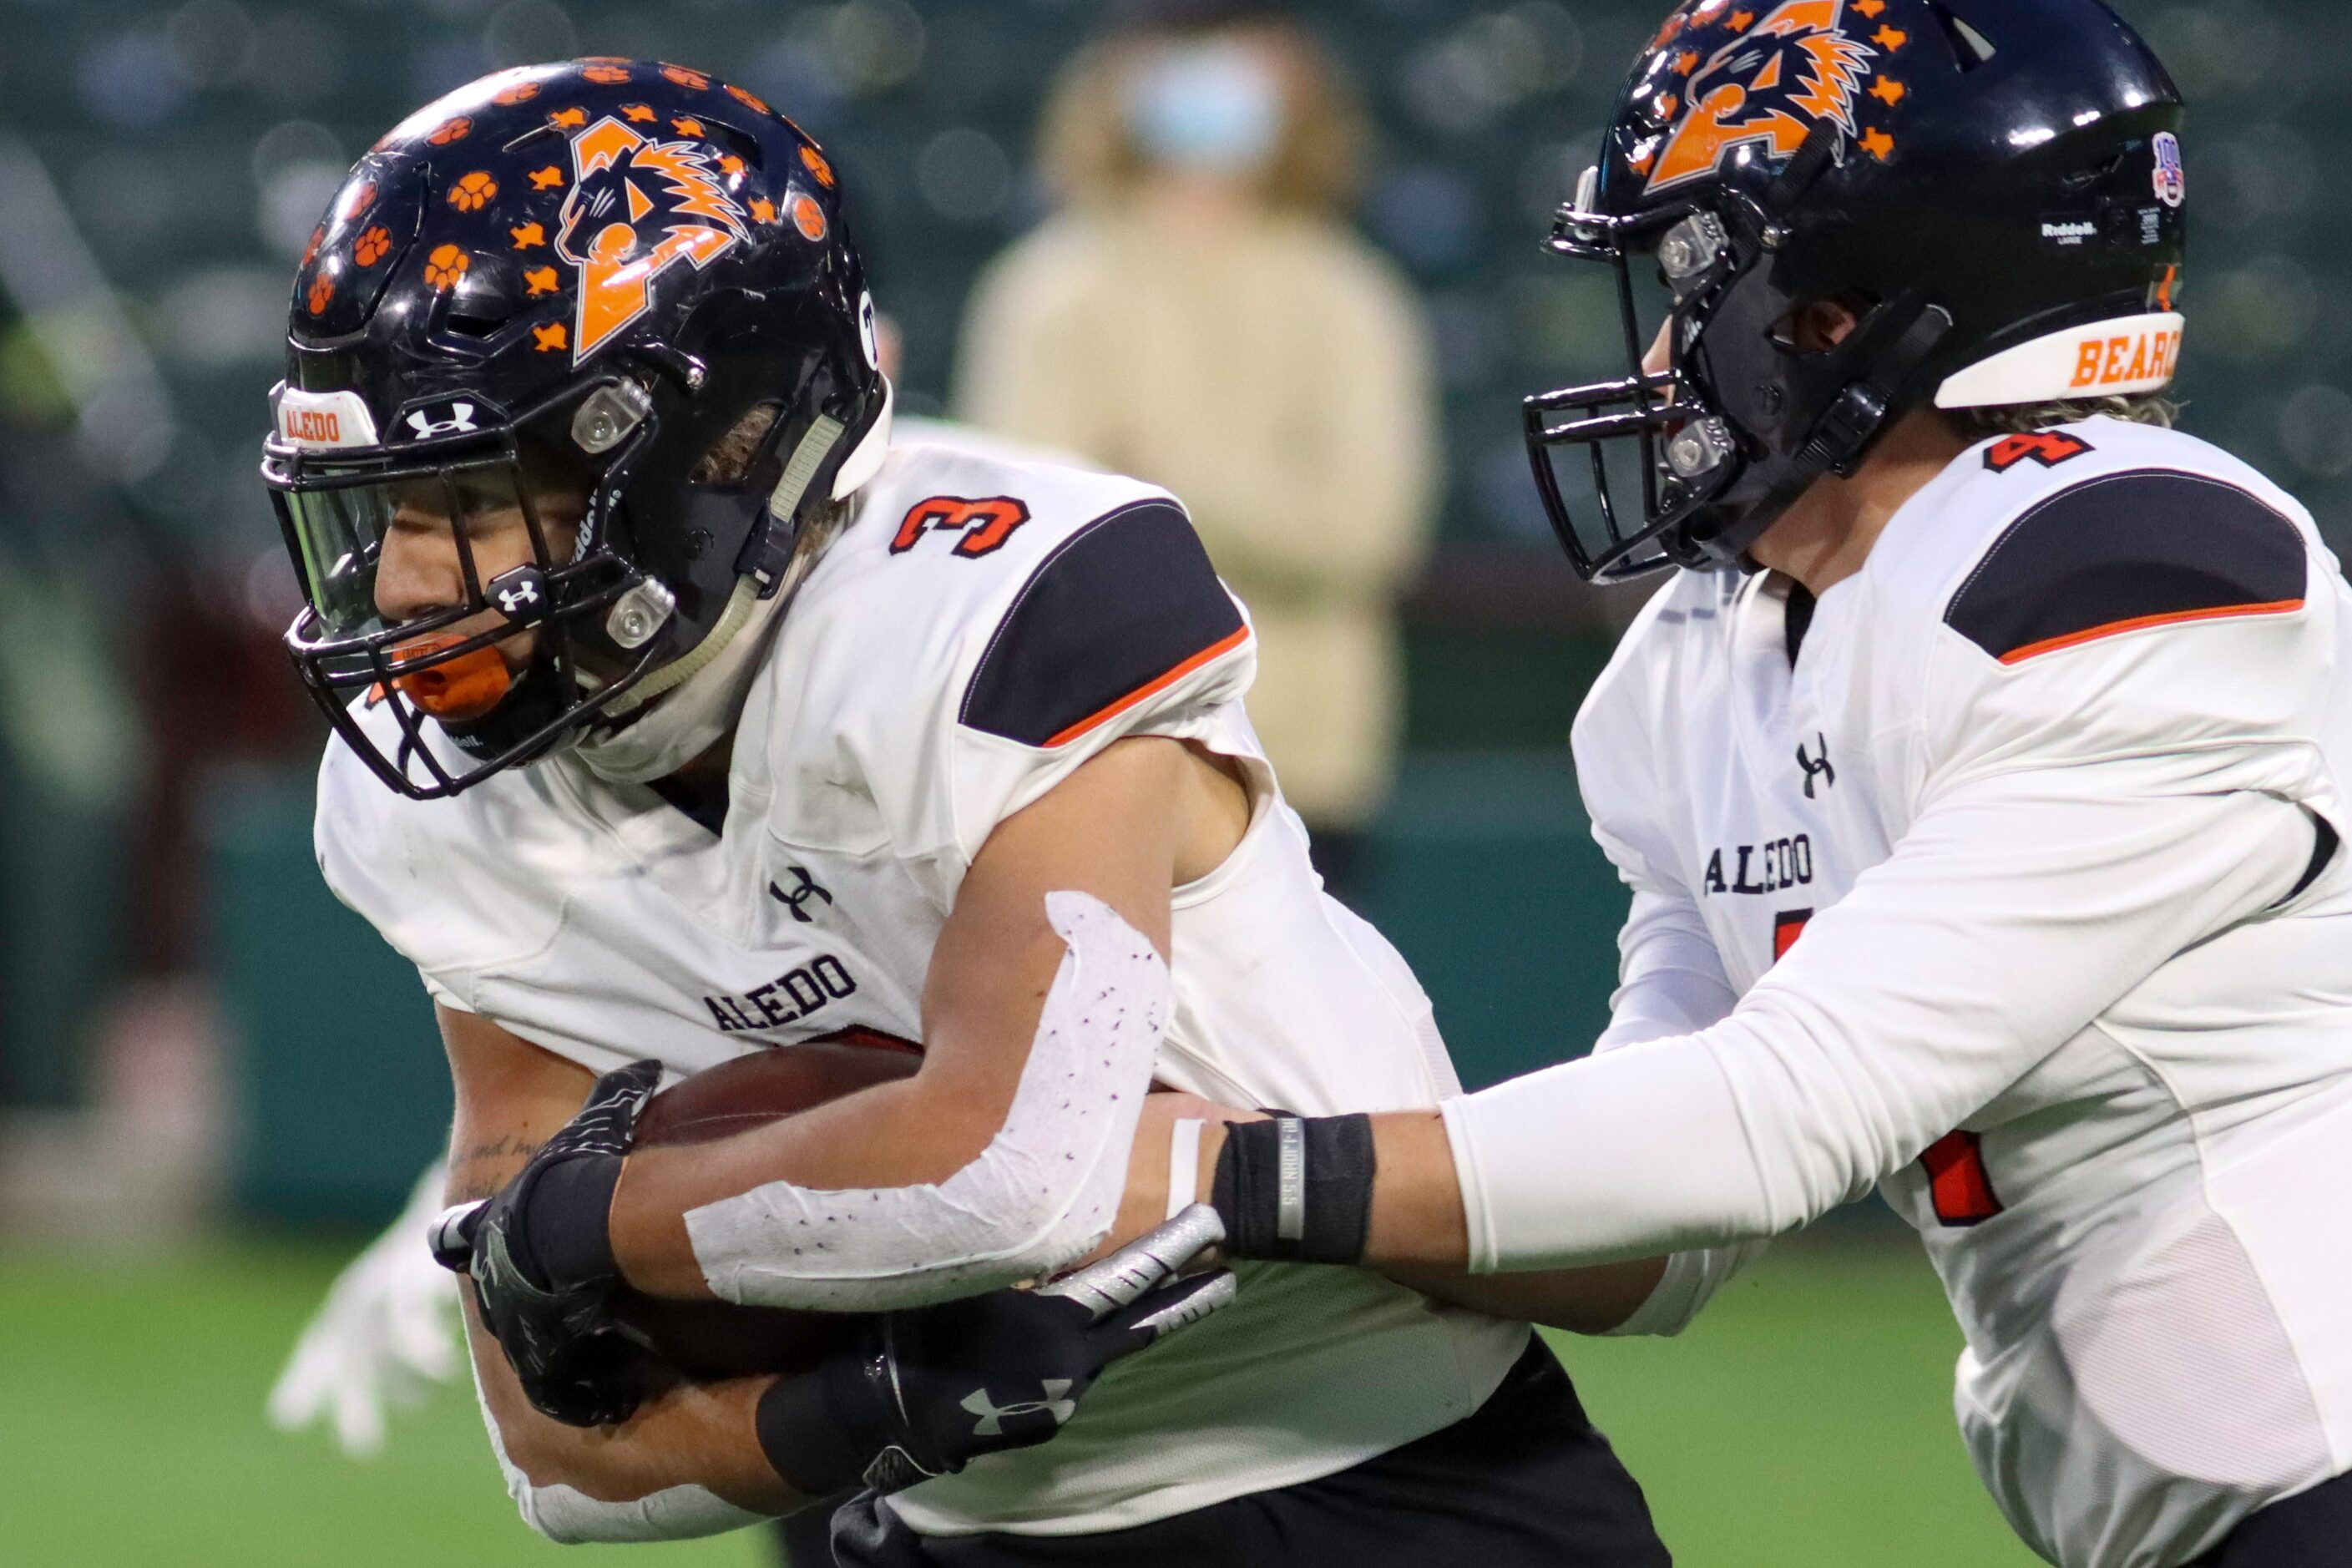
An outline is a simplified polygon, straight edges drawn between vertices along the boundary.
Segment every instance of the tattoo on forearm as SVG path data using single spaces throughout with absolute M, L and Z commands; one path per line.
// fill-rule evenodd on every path
M 452 1161 L 450 1190 L 454 1202 L 470 1202 L 492 1196 L 506 1184 L 515 1170 L 535 1154 L 541 1145 L 507 1134 L 491 1141 L 476 1143 Z

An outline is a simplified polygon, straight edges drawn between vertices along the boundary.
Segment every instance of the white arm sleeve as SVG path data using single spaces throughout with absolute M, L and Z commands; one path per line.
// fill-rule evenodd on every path
M 498 1424 L 480 1391 L 478 1374 L 476 1384 L 486 1429 L 510 1497 L 525 1522 L 539 1534 L 558 1544 L 634 1543 L 692 1539 L 722 1533 L 767 1521 L 765 1516 L 736 1507 L 699 1486 L 683 1484 L 627 1503 L 601 1501 L 567 1484 L 537 1485 L 509 1458 Z
M 1664 1037 L 1698 1032 L 1730 1014 L 1738 999 L 1704 919 L 1685 891 L 1654 889 L 1644 873 L 1628 868 L 1624 876 L 1633 890 L 1631 911 L 1620 937 L 1620 985 L 1612 997 L 1612 1024 L 1593 1047 L 1596 1055 Z M 1612 1337 L 1673 1336 L 1684 1331 L 1720 1289 L 1764 1252 L 1769 1242 L 1760 1239 L 1674 1253 L 1652 1293 L 1627 1321 L 1609 1331 Z
M 1081 892 L 1047 894 L 1047 918 L 1070 947 L 1050 992 L 1005 1124 L 977 1160 L 938 1185 L 819 1192 L 780 1182 L 688 1212 L 685 1222 L 695 1254 L 714 1295 L 738 1304 L 839 1311 L 869 1311 L 948 1300 L 1049 1273 L 1089 1251 L 1108 1233 L 1125 1187 L 1129 1156 L 1171 1008 L 1170 973 L 1150 942 L 1101 901 Z
M 2250 793 L 2135 798 L 2100 764 L 2003 773 L 1961 785 L 1927 808 L 1885 862 L 1863 874 L 1850 895 L 1815 917 L 1801 941 L 1721 1023 L 1531 1075 L 1444 1107 L 1469 1220 L 1474 1271 L 1550 1268 L 1780 1235 L 1864 1194 L 1998 1095 L 2178 952 L 2285 898 L 2307 868 L 2315 841 L 2309 815 L 2282 798 Z

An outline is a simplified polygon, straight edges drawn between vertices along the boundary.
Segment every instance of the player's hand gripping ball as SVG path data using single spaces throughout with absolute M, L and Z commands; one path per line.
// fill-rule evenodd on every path
M 1221 1310 L 1234 1299 L 1235 1281 L 1224 1269 L 1181 1278 L 1185 1268 L 1223 1238 L 1214 1209 L 1197 1204 L 1109 1257 L 1034 1289 L 1004 1289 L 949 1303 L 866 1317 L 858 1341 L 824 1361 L 813 1375 L 779 1381 L 762 1399 L 758 1418 L 761 1445 L 778 1472 L 808 1496 L 824 1496 L 861 1485 L 882 1495 L 960 1469 L 975 1458 L 1043 1444 L 1055 1436 L 1108 1365 Z
M 435 1252 L 445 1263 L 469 1272 L 483 1323 L 500 1344 L 530 1405 L 554 1420 L 579 1426 L 617 1424 L 631 1415 L 645 1392 L 632 1367 L 642 1358 L 636 1342 L 625 1335 L 608 1310 L 619 1281 L 605 1219 L 639 1114 L 660 1083 L 661 1065 L 644 1060 L 599 1078 L 582 1110 L 540 1149 L 516 1178 L 488 1203 L 449 1212 L 436 1227 Z

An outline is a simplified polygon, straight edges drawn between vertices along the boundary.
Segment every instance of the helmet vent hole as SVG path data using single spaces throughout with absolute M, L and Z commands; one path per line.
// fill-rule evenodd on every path
M 1990 62 L 1995 57 L 1996 47 L 1984 35 L 1938 0 L 1930 0 L 1929 7 L 1950 43 L 1962 73 L 1970 72 Z
M 497 334 L 506 324 L 509 318 L 503 315 L 492 316 L 454 311 L 446 318 L 446 328 L 453 334 L 478 340 L 488 339 Z
M 717 120 L 705 118 L 702 121 L 704 139 L 740 157 L 753 171 L 764 172 L 764 158 L 761 145 L 757 138 Z

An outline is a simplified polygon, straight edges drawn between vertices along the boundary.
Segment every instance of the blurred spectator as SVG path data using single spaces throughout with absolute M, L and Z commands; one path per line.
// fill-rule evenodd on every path
M 111 494 L 76 459 L 62 410 L 35 408 L 20 390 L 21 372 L 0 390 L 0 1107 L 60 1110 L 81 1103 L 89 1085 L 84 1058 L 99 1009 L 124 968 L 126 884 L 136 872 L 125 852 L 141 776 L 142 745 L 121 673 L 121 635 L 131 626 L 142 586 L 121 547 L 127 524 Z
M 1164 484 L 1184 500 L 1220 572 L 1251 608 L 1261 644 L 1261 672 L 1248 704 L 1291 802 L 1310 826 L 1328 882 L 1347 897 L 1360 828 L 1378 808 L 1394 771 L 1402 689 L 1392 601 L 1425 548 L 1435 482 L 1436 411 L 1423 321 L 1405 282 L 1346 226 L 1365 136 L 1355 93 L 1321 42 L 1272 5 L 1165 2 L 1136 7 L 1066 67 L 1045 117 L 1041 158 L 1062 210 L 992 267 L 973 296 L 961 352 L 957 411 L 973 424 Z

